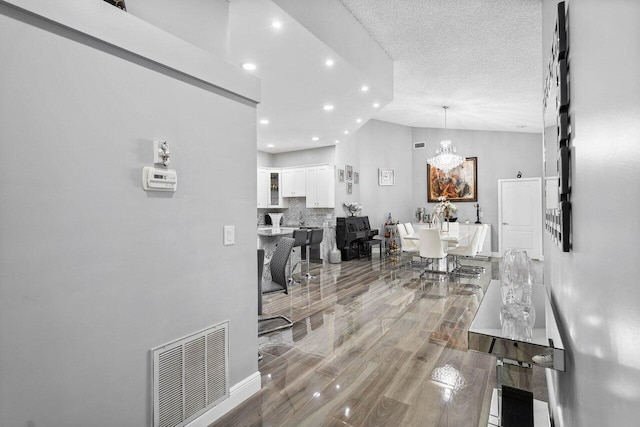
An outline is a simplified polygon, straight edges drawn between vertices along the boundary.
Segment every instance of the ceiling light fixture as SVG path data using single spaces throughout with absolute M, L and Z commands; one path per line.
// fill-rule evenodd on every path
M 367 85 L 363 85 L 361 88 L 361 91 L 364 92 L 368 92 L 369 88 Z
M 251 63 L 243 63 L 242 66 L 243 69 L 249 71 L 253 71 L 257 68 L 255 64 Z
M 335 144 L 339 144 L 340 141 L 336 139 L 335 142 Z
M 334 106 L 329 104 L 325 105 L 323 107 L 324 112 L 325 111 L 332 111 L 334 108 Z
M 363 119 L 360 118 L 356 119 L 357 124 L 358 123 L 361 123 L 363 121 L 361 120 Z
M 315 136 L 311 138 L 313 142 L 314 141 L 319 141 L 320 138 L 316 136 Z
M 268 149 L 269 148 L 273 148 L 274 146 L 274 144 L 267 144 Z
M 272 23 L 272 27 L 275 29 L 281 29 L 282 27 L 282 23 L 279 21 L 273 21 Z
M 373 107 L 376 108 L 377 108 L 381 105 L 377 102 L 375 102 L 374 104 L 373 102 Z
M 452 146 L 452 142 L 449 140 L 444 140 L 440 142 L 440 146 L 436 151 L 436 156 L 427 159 L 428 164 L 441 170 L 446 173 L 458 166 L 466 159 L 462 156 L 456 154 L 456 148 Z M 446 117 L 447 109 L 450 107 L 443 106 L 445 117 L 445 131 L 447 128 Z
M 344 132 L 345 135 L 348 135 L 349 133 L 348 129 L 347 131 L 346 129 Z
M 325 60 L 325 64 L 327 67 L 331 67 L 335 64 L 334 63 L 333 59 L 330 58 Z
M 261 124 L 265 125 L 269 124 L 269 120 L 267 119 L 262 119 L 258 122 Z

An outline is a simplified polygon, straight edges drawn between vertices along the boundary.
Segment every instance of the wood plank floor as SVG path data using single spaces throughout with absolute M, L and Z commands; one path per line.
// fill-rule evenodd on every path
M 488 270 L 478 279 L 459 279 L 441 282 L 419 278 L 419 270 L 409 270 L 407 258 L 375 258 L 371 260 L 354 260 L 337 264 L 316 264 L 311 271 L 317 278 L 293 287 L 288 295 L 276 294 L 264 297 L 264 315 L 284 314 L 295 322 L 293 328 L 260 337 L 259 344 L 264 359 L 258 364 L 262 379 L 262 390 L 216 422 L 216 426 L 486 426 L 492 390 L 495 385 L 495 359 L 487 355 L 467 351 L 467 331 L 490 280 L 498 275 L 498 263 L 480 262 Z M 462 387 L 454 392 L 440 387 L 429 379 L 434 369 L 446 365 L 454 367 L 464 379 Z

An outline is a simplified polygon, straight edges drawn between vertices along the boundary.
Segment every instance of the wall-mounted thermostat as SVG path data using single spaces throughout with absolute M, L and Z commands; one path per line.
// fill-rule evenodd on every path
M 149 191 L 168 191 L 175 192 L 177 185 L 177 174 L 175 170 L 167 169 L 162 169 L 151 167 L 144 167 L 142 173 L 143 189 Z

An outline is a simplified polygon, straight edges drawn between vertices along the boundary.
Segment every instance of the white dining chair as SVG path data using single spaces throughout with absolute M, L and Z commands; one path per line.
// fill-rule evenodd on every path
M 447 253 L 440 236 L 440 230 L 436 228 L 419 228 L 420 257 L 429 261 L 428 265 L 432 265 L 436 261 L 446 259 Z M 434 273 L 444 275 L 445 279 L 448 275 L 448 268 L 444 271 L 431 269 L 431 271 L 428 266 L 421 274 L 421 277 L 426 277 L 426 273 Z
M 464 255 L 458 258 L 458 266 L 459 271 L 463 273 L 480 274 L 485 272 L 486 268 L 482 266 L 464 265 L 461 263 L 459 258 L 467 258 L 469 257 Z M 479 240 L 478 244 L 477 251 L 473 257 L 475 257 L 482 251 L 484 244 L 486 234 L 489 230 L 490 226 L 487 224 L 483 224 L 479 227 L 480 233 Z
M 401 251 L 416 254 L 419 252 L 419 243 L 417 240 L 413 240 L 407 239 L 407 236 L 414 234 L 412 230 L 411 232 L 406 228 L 407 224 L 397 223 L 398 234 L 400 238 L 401 247 Z M 411 226 L 410 224 L 407 225 Z
M 411 235 L 415 234 L 415 231 L 411 223 L 407 222 L 408 223 L 404 223 L 405 228 L 408 234 Z
M 473 277 L 480 277 L 481 272 L 476 270 L 464 268 L 460 262 L 459 257 L 475 257 L 477 254 L 480 247 L 480 244 L 486 232 L 484 226 L 482 227 L 475 227 L 468 245 L 450 249 L 448 254 L 453 260 L 454 268 L 452 269 L 452 273 L 458 276 Z

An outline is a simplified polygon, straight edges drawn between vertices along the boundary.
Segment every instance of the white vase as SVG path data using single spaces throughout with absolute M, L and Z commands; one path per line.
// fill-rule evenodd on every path
M 282 213 L 268 213 L 269 217 L 270 216 L 274 232 L 275 231 L 279 231 L 280 229 L 280 221 L 283 215 Z

